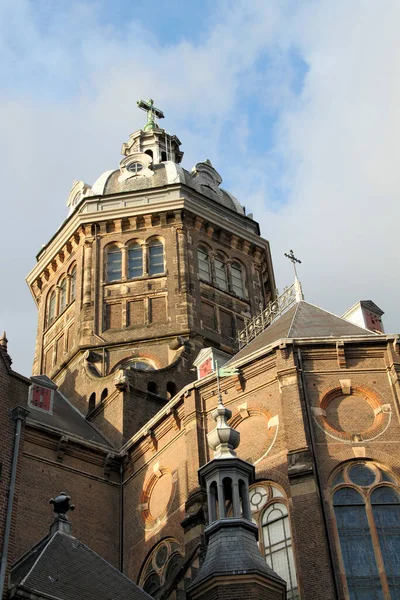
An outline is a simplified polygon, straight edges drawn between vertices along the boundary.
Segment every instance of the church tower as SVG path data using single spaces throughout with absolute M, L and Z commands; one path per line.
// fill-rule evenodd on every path
M 142 426 L 178 391 L 195 379 L 193 362 L 201 349 L 211 347 L 230 355 L 235 351 L 238 332 L 268 302 L 275 298 L 275 285 L 269 245 L 260 235 L 259 226 L 232 195 L 221 188 L 222 178 L 209 160 L 197 163 L 190 172 L 181 167 L 183 154 L 180 140 L 159 126 L 157 120 L 165 116 L 151 101 L 137 104 L 147 112 L 147 124 L 122 145 L 122 158 L 118 168 L 103 173 L 92 186 L 76 180 L 68 199 L 69 213 L 65 221 L 37 256 L 37 264 L 26 278 L 38 308 L 38 327 L 33 375 L 46 374 L 66 396 L 113 440 L 119 443 L 128 439 Z

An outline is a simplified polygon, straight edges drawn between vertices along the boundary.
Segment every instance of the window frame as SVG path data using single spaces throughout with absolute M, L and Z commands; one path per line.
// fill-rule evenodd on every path
M 351 599 L 348 581 L 349 575 L 346 571 L 345 562 L 341 545 L 340 532 L 335 511 L 335 506 L 346 506 L 346 504 L 335 504 L 334 496 L 339 490 L 352 489 L 360 496 L 363 503 L 372 545 L 373 555 L 380 584 L 380 590 L 383 598 L 391 598 L 388 578 L 384 561 L 382 547 L 373 510 L 374 505 L 371 501 L 374 492 L 385 487 L 394 491 L 399 499 L 399 503 L 391 504 L 400 506 L 400 492 L 397 479 L 386 467 L 377 462 L 364 459 L 365 460 L 352 460 L 336 468 L 331 477 L 330 504 L 331 515 L 338 558 L 340 577 L 345 600 Z M 356 484 L 351 478 L 350 471 L 357 465 L 367 465 L 375 474 L 375 480 L 369 485 Z M 400 576 L 399 581 L 396 585 L 400 588 Z M 382 506 L 382 504 L 375 504 L 375 506 Z
M 107 283 L 114 283 L 121 280 L 123 277 L 123 268 L 122 251 L 121 247 L 114 243 L 115 244 L 110 244 L 106 247 L 105 266 L 105 276 Z M 112 263 L 109 262 L 109 257 L 115 255 L 119 254 L 119 261 L 120 266 L 119 270 L 116 270 L 116 274 L 120 275 L 110 278 L 110 274 Z
M 286 493 L 280 485 L 273 481 L 268 481 L 265 480 L 256 482 L 250 486 L 249 493 L 251 513 L 253 522 L 258 526 L 259 532 L 259 546 L 260 552 L 268 564 L 266 559 L 267 555 L 267 549 L 265 544 L 264 531 L 272 522 L 268 523 L 264 523 L 264 517 L 269 509 L 275 505 L 282 505 L 287 513 L 283 516 L 282 521 L 286 519 L 290 536 L 289 538 L 285 537 L 284 542 L 285 554 L 290 575 L 290 582 L 287 581 L 287 596 L 288 600 L 296 600 L 300 599 L 297 572 L 296 558 L 294 550 L 294 542 L 290 516 L 289 505 Z M 264 496 L 265 500 L 260 502 L 259 508 L 254 509 L 252 502 L 252 492 L 258 488 L 259 493 L 262 497 L 261 488 L 266 492 Z M 294 573 L 291 573 L 291 565 L 294 569 Z M 269 556 L 275 554 L 270 551 Z M 273 495 L 275 490 L 277 495 Z M 283 543 L 280 540 L 279 544 Z M 276 552 L 282 550 L 278 549 Z M 281 519 L 274 521 L 277 522 Z
M 165 249 L 164 242 L 159 238 L 150 238 L 147 243 L 148 247 L 148 276 L 150 277 L 157 276 L 165 274 Z M 161 252 L 152 255 L 152 248 L 161 248 Z M 162 262 L 157 262 L 157 258 L 162 257 Z M 151 272 L 154 267 L 156 268 L 156 271 Z M 157 270 L 158 267 L 162 267 L 161 270 Z
M 145 264 L 143 252 L 143 246 L 139 242 L 135 241 L 130 243 L 127 247 L 127 279 L 135 279 L 143 276 L 144 272 L 144 264 Z M 133 252 L 140 252 L 140 269 L 140 274 L 132 274 L 132 270 L 139 268 L 139 267 L 132 267 L 131 271 L 131 261 L 130 254 Z M 135 261 L 137 261 L 139 257 L 132 259 Z

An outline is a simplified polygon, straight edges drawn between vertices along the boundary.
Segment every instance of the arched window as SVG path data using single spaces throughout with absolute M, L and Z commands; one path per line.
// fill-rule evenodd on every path
M 393 486 L 394 479 L 390 474 L 372 462 L 361 462 L 347 464 L 334 476 L 332 501 L 340 545 L 342 563 L 346 578 L 349 599 L 368 598 L 379 599 L 388 597 L 386 590 L 389 590 L 391 599 L 399 598 L 400 591 L 400 496 Z
M 295 600 L 299 597 L 295 565 L 294 560 L 290 526 L 286 499 L 282 491 L 274 484 L 270 482 L 259 482 L 250 487 L 249 497 L 253 521 L 258 525 L 260 532 L 260 549 L 263 554 L 268 565 L 281 577 L 287 582 L 287 600 Z
M 143 276 L 143 253 L 142 248 L 139 243 L 134 243 L 129 247 L 128 252 L 128 279 L 139 277 Z
M 161 587 L 174 581 L 183 561 L 183 557 L 180 545 L 177 541 L 172 538 L 166 538 L 158 543 L 147 558 L 142 568 L 139 580 L 139 585 L 149 594 L 154 598 L 159 598 L 159 591 Z
M 70 302 L 71 302 L 75 299 L 76 295 L 76 267 L 75 265 L 71 272 L 70 287 Z
M 112 282 L 121 279 L 122 275 L 122 254 L 120 248 L 113 246 L 108 249 L 107 254 L 107 281 Z
M 155 239 L 157 240 L 152 240 L 149 244 L 149 275 L 155 275 L 164 273 L 164 248 L 163 244 L 161 240 Z
M 145 154 L 149 155 L 153 160 L 153 151 L 150 149 L 149 149 L 145 151 Z
M 90 396 L 88 404 L 88 413 L 89 413 L 95 408 L 96 400 L 96 394 L 94 391 Z
M 210 256 L 209 258 L 208 250 L 204 247 L 199 247 L 198 250 L 198 264 L 199 278 L 209 282 L 211 281 Z
M 67 280 L 64 276 L 64 278 L 60 283 L 59 288 L 59 313 L 63 312 L 67 305 Z
M 56 293 L 54 289 L 53 289 L 49 297 L 48 303 L 47 322 L 47 326 L 51 325 L 55 319 L 56 315 Z
M 167 382 L 166 390 L 167 392 L 167 399 L 169 399 L 173 398 L 176 394 L 177 390 L 176 385 L 174 382 L 168 381 L 170 382 Z
M 231 283 L 232 291 L 236 294 L 241 297 L 245 297 L 245 291 L 243 277 L 242 269 L 239 263 L 233 262 L 231 265 Z
M 101 394 L 101 401 L 104 401 L 106 397 L 107 399 L 108 393 L 108 389 L 106 388 L 104 388 Z
M 218 256 L 214 258 L 215 280 L 215 284 L 223 290 L 227 290 L 228 288 L 227 276 L 226 267 L 224 260 L 222 256 Z
M 158 394 L 158 388 L 156 383 L 151 381 L 147 383 L 147 391 L 153 394 Z

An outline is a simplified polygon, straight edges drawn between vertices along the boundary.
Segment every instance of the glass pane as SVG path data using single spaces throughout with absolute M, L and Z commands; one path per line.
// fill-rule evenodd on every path
M 332 483 L 332 487 L 336 487 L 335 486 L 345 482 L 343 472 L 339 472 L 341 473 L 337 474 Z
M 379 598 L 381 591 L 380 580 L 363 499 L 356 491 L 350 488 L 343 488 L 334 493 L 334 507 L 342 554 L 350 597 L 356 599 Z
M 152 243 L 149 247 L 149 275 L 154 275 L 164 273 L 164 248 L 162 242 L 158 241 Z
M 216 280 L 216 285 L 222 289 L 227 291 L 227 280 L 225 264 L 220 260 L 216 258 L 214 261 L 215 272 Z
M 360 504 L 364 504 L 364 501 L 361 495 L 357 491 L 352 488 L 344 487 L 335 492 L 333 498 L 333 505 L 345 505 Z
M 257 512 L 266 504 L 268 496 L 265 488 L 261 486 L 257 486 L 249 491 L 250 503 L 252 512 Z
M 284 494 L 277 488 L 273 486 L 271 486 L 272 488 L 273 497 L 284 497 Z
M 375 489 L 371 497 L 372 509 L 381 549 L 385 570 L 389 584 L 393 590 L 392 598 L 399 594 L 400 588 L 400 505 L 398 496 L 394 489 L 384 486 Z
M 390 504 L 394 503 L 395 504 L 399 503 L 399 497 L 396 491 L 392 488 L 386 486 L 382 486 L 377 488 L 372 492 L 371 497 L 371 504 Z
M 74 300 L 76 295 L 76 268 L 75 266 L 71 274 L 70 289 L 70 301 Z
M 237 263 L 232 263 L 231 268 L 232 290 L 238 295 L 242 297 L 244 296 L 244 288 L 242 276 L 242 271 L 240 267 Z
M 291 543 L 291 537 L 286 505 L 277 502 L 267 509 L 262 520 L 264 524 L 262 529 L 265 553 L 265 557 L 267 564 L 273 568 L 273 570 L 287 582 L 287 598 L 294 599 L 298 597 L 297 586 L 297 580 L 295 571 L 293 553 Z
M 67 304 L 67 290 L 66 288 L 67 282 L 65 278 L 61 283 L 60 286 L 60 296 L 59 300 L 60 312 L 64 310 Z
M 139 277 L 143 275 L 143 255 L 141 247 L 136 245 L 131 247 L 128 251 L 128 278 Z
M 55 313 L 56 299 L 55 291 L 54 290 L 51 294 L 49 302 L 48 317 L 48 324 L 50 324 L 54 321 L 55 317 Z
M 352 481 L 357 485 L 365 487 L 372 485 L 374 483 L 376 476 L 374 471 L 370 468 L 363 464 L 357 464 L 350 468 L 349 472 L 349 476 Z
M 116 249 L 117 250 L 109 250 L 107 257 L 107 281 L 114 281 L 122 278 L 122 256 L 121 251 Z
M 207 281 L 210 281 L 210 266 L 209 257 L 207 253 L 202 250 L 198 249 L 198 261 L 199 277 Z

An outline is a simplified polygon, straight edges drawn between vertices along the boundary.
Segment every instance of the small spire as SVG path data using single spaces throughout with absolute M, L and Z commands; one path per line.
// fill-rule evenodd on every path
M 69 534 L 71 531 L 71 524 L 67 516 L 68 511 L 73 511 L 76 507 L 70 503 L 71 497 L 64 492 L 60 492 L 60 494 L 55 498 L 50 499 L 49 503 L 53 505 L 55 516 L 54 520 L 51 526 L 50 530 L 51 536 L 58 531 Z

